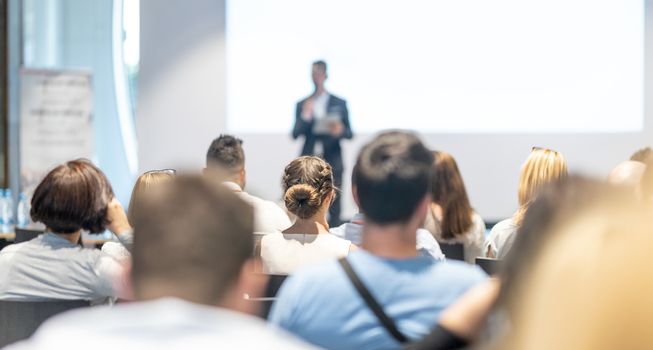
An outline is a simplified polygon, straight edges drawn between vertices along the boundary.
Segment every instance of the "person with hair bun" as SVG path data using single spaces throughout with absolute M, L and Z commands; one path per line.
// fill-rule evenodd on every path
M 282 182 L 285 206 L 297 218 L 293 225 L 282 232 L 271 233 L 262 238 L 261 245 L 261 255 L 265 273 L 288 274 L 303 266 L 331 259 L 343 257 L 356 248 L 349 240 L 345 240 L 329 233 L 329 226 L 327 220 L 327 215 L 330 206 L 336 195 L 336 188 L 334 184 L 332 168 L 329 164 L 320 158 L 312 156 L 303 156 L 294 160 L 286 166 Z

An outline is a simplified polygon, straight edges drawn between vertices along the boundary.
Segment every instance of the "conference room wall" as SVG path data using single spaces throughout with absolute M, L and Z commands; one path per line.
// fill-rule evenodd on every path
M 185 0 L 141 0 L 141 64 L 136 122 L 140 170 L 173 167 L 197 171 L 203 167 L 206 149 L 213 138 L 226 131 L 224 11 L 225 1 L 194 0 L 191 7 Z M 636 133 L 590 134 L 449 134 L 426 133 L 421 135 L 430 148 L 450 151 L 459 162 L 473 205 L 486 220 L 493 221 L 509 216 L 517 208 L 517 191 L 518 175 L 521 165 L 533 146 L 549 147 L 561 151 L 569 162 L 571 171 L 605 178 L 611 168 L 642 146 L 653 144 L 653 127 L 650 104 L 653 99 L 650 89 L 646 89 L 646 114 L 643 132 Z M 281 198 L 280 178 L 284 166 L 298 153 L 302 142 L 290 140 L 290 126 L 288 134 L 240 134 L 247 154 L 248 191 L 268 199 L 277 200 Z M 356 210 L 350 192 L 349 175 L 358 150 L 374 135 L 356 134 L 355 140 L 343 142 L 346 170 L 343 191 L 343 216 L 350 217 Z M 646 57 L 651 57 L 652 10 L 647 0 Z M 647 59 L 646 82 L 651 80 L 650 59 Z M 256 103 L 256 96 L 252 96 L 252 103 Z

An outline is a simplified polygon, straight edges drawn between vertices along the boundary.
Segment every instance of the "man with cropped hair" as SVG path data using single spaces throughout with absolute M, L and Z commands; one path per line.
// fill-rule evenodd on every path
M 270 321 L 321 347 L 332 349 L 336 348 L 393 349 L 425 336 L 438 321 L 441 312 L 471 287 L 486 279 L 486 275 L 477 267 L 455 261 L 445 262 L 419 255 L 416 246 L 416 231 L 422 225 L 430 205 L 429 182 L 432 160 L 432 154 L 413 133 L 393 131 L 382 133 L 364 147 L 358 155 L 353 185 L 364 219 L 361 249 L 340 260 L 314 266 L 298 271 L 284 283 L 271 312 Z
M 285 230 L 291 226 L 290 219 L 283 209 L 273 202 L 256 197 L 244 191 L 246 184 L 245 155 L 241 140 L 231 135 L 224 134 L 213 140 L 207 152 L 205 174 L 218 177 L 224 181 L 224 185 L 228 187 L 242 199 L 254 208 L 255 222 L 255 227 L 254 231 L 258 233 L 267 233 Z

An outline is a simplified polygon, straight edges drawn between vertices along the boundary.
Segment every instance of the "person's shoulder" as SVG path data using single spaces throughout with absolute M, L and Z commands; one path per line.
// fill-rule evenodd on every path
M 461 281 L 467 281 L 473 283 L 479 282 L 487 278 L 487 274 L 479 267 L 462 261 L 452 260 L 447 260 L 445 261 L 434 264 L 432 271 L 435 275 L 442 276 L 446 276 Z
M 477 213 L 473 211 L 472 218 L 472 224 L 468 230 L 466 238 L 467 237 L 469 242 L 474 241 L 480 238 L 484 239 L 487 230 L 485 222 L 481 216 Z
M 330 94 L 331 103 L 336 104 L 346 104 L 346 100 L 343 98 L 339 96 L 332 94 Z
M 8 245 L 1 250 L 0 251 L 0 255 L 15 253 L 15 252 L 19 251 L 28 245 L 29 241 L 27 242 L 23 242 L 15 244 L 12 244 Z
M 418 228 L 416 232 L 416 236 L 419 238 L 417 239 L 421 238 L 426 239 L 430 241 L 432 240 L 437 243 L 437 242 L 430 231 L 424 228 Z
M 501 233 L 507 231 L 511 231 L 515 230 L 517 226 L 512 218 L 508 218 L 499 222 L 492 227 L 491 233 L 496 233 L 494 232 Z
M 311 95 L 307 95 L 309 96 L 304 97 L 297 101 L 297 105 L 301 105 L 305 102 L 310 98 L 313 96 Z
M 132 256 L 127 249 L 121 244 L 117 242 L 107 242 L 102 245 L 101 252 L 102 252 L 121 262 L 128 262 Z
M 79 308 L 65 312 L 50 318 L 39 328 L 37 335 L 45 336 L 57 334 L 61 335 L 90 332 L 95 328 L 99 326 L 95 320 L 103 320 L 102 327 L 111 327 L 115 320 L 116 313 L 113 306 L 105 305 L 88 307 Z
M 285 242 L 284 234 L 280 231 L 275 231 L 271 232 L 265 232 L 262 236 L 261 240 L 261 244 L 271 244 L 274 242 L 278 242 L 282 241 Z
M 244 191 L 243 192 L 239 192 L 239 193 L 243 199 L 255 205 L 259 205 L 266 208 L 270 208 L 282 210 L 275 202 L 268 200 L 262 198 Z
M 344 223 L 339 226 L 333 227 L 330 228 L 329 231 L 331 234 L 336 236 L 340 238 L 345 238 L 345 234 L 347 226 L 350 223 Z
M 472 220 L 473 224 L 483 228 L 484 230 L 485 228 L 485 222 L 480 214 L 479 214 L 475 211 L 473 211 L 472 214 Z
M 288 216 L 284 210 L 276 203 L 272 201 L 259 198 L 258 199 L 260 202 L 262 207 L 271 212 L 282 215 L 287 218 Z
M 103 342 L 102 348 L 123 348 L 131 349 L 133 344 L 160 346 L 164 349 L 178 348 L 179 340 L 189 337 L 197 341 L 194 345 L 204 344 L 203 341 L 209 341 L 215 346 L 220 344 L 243 348 L 253 348 L 262 342 L 272 348 L 295 349 L 311 349 L 311 346 L 283 331 L 270 327 L 264 322 L 254 317 L 228 310 L 196 305 L 181 300 L 167 299 L 160 299 L 148 302 L 137 302 L 110 307 L 104 306 L 74 310 L 54 317 L 45 322 L 36 334 L 28 340 L 19 344 L 15 349 L 44 349 L 66 347 L 73 349 L 80 348 L 74 344 L 65 344 L 73 338 L 80 341 L 91 340 L 99 340 Z M 177 337 L 167 337 L 168 346 L 155 336 L 163 330 L 177 324 L 181 328 L 188 325 L 193 334 L 181 334 Z M 151 314 L 159 314 L 166 311 L 172 316 L 159 323 L 151 321 Z M 256 333 L 255 339 L 247 336 Z M 123 330 L 131 330 L 129 334 Z M 107 337 L 108 333 L 115 335 Z M 206 348 L 204 345 L 197 348 Z

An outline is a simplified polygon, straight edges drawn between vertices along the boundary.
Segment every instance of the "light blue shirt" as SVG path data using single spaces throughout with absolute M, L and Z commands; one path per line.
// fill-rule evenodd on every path
M 362 213 L 356 213 L 350 222 L 341 225 L 330 229 L 331 234 L 350 241 L 355 245 L 360 245 L 362 241 L 362 234 L 365 217 Z M 438 243 L 431 233 L 427 230 L 419 228 L 416 232 L 416 247 L 421 256 L 430 256 L 437 260 L 444 260 L 445 258 Z
M 269 321 L 314 344 L 329 349 L 387 349 L 400 348 L 400 344 L 388 333 L 362 299 L 338 263 L 330 262 L 305 268 L 290 277 L 283 285 L 271 312 Z M 442 311 L 473 286 L 487 278 L 486 274 L 476 266 L 456 261 L 437 261 L 423 256 L 398 260 L 380 258 L 360 249 L 350 254 L 348 259 L 357 274 L 402 333 L 412 340 L 416 340 L 426 335 L 437 322 Z

